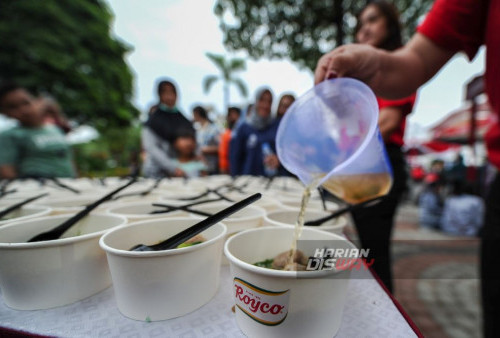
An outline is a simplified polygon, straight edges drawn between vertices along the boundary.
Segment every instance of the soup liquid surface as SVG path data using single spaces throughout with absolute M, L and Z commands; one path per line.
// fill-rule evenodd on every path
M 348 203 L 355 204 L 363 202 L 387 194 L 391 187 L 392 183 L 392 176 L 388 173 L 369 173 L 371 174 L 347 175 L 334 176 L 321 184 L 327 190 Z

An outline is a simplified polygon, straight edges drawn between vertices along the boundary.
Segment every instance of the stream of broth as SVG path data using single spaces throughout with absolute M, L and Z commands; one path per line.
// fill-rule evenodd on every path
M 387 194 L 392 184 L 392 179 L 390 173 L 377 173 L 373 174 L 349 175 L 341 175 L 335 176 L 325 182 L 321 183 L 323 187 L 343 200 L 351 204 L 355 204 Z M 297 247 L 297 242 L 301 235 L 304 223 L 305 212 L 311 195 L 311 190 L 315 188 L 324 174 L 318 176 L 314 181 L 305 188 L 302 197 L 301 206 L 295 226 L 294 236 L 287 265 L 293 265 L 294 258 Z
M 294 258 L 297 247 L 297 242 L 301 235 L 304 224 L 304 219 L 306 210 L 311 194 L 311 190 L 317 185 L 317 181 L 316 181 L 306 187 L 302 195 L 301 207 L 297 219 L 295 226 L 294 236 L 287 265 L 293 265 Z

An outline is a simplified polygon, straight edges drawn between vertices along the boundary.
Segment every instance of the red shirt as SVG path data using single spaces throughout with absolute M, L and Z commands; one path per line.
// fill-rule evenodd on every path
M 231 129 L 227 129 L 221 134 L 220 138 L 219 147 L 219 169 L 223 172 L 229 172 L 229 147 L 231 136 Z
M 498 116 L 500 112 L 500 0 L 437 0 L 423 23 L 418 29 L 419 33 L 423 34 L 441 47 L 454 51 L 464 51 L 471 60 L 481 45 L 485 44 L 487 48 L 486 55 L 486 62 L 485 83 L 486 89 L 492 109 Z M 500 169 L 500 125 L 497 121 L 485 136 L 490 162 Z
M 411 113 L 416 99 L 416 94 L 412 94 L 412 95 L 402 99 L 396 100 L 390 100 L 384 99 L 377 97 L 377 101 L 379 106 L 379 111 L 383 108 L 390 107 L 397 107 L 402 111 L 403 117 L 400 124 L 396 130 L 391 134 L 389 139 L 387 143 L 394 144 L 401 147 L 404 143 L 404 135 L 406 123 L 406 116 Z

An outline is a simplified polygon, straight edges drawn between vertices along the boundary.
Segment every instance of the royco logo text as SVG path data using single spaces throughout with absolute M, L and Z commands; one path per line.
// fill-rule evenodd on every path
M 237 308 L 254 320 L 264 325 L 273 326 L 281 324 L 286 318 L 288 313 L 289 295 L 290 294 L 289 290 L 281 291 L 271 291 L 260 288 L 239 278 L 234 278 L 235 298 Z

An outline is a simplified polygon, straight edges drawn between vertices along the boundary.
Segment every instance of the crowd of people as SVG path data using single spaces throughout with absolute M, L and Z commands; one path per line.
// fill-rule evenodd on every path
M 142 127 L 141 144 L 143 157 L 141 174 L 146 177 L 196 177 L 215 174 L 272 176 L 281 175 L 290 175 L 280 164 L 275 151 L 275 138 L 279 122 L 295 99 L 294 95 L 287 93 L 283 94 L 278 105 L 277 113 L 272 113 L 273 94 L 270 89 L 259 91 L 254 102 L 245 109 L 237 107 L 229 107 L 223 125 L 211 120 L 207 110 L 199 104 L 192 109 L 192 121 L 177 108 L 177 87 L 173 80 L 160 80 L 157 87 L 158 102 L 149 109 L 147 119 Z M 17 126 L 0 134 L 0 143 L 4 147 L 0 153 L 0 179 L 22 178 L 75 177 L 77 171 L 73 164 L 71 150 L 64 136 L 71 128 L 56 100 L 46 96 L 35 97 L 26 89 L 13 82 L 7 82 L 0 85 L 0 112 L 9 118 L 17 121 Z
M 158 85 L 158 103 L 151 107 L 148 118 L 143 127 L 142 136 L 142 147 L 144 154 L 143 174 L 147 177 L 196 177 L 221 173 L 234 175 L 253 175 L 270 177 L 291 175 L 281 165 L 276 154 L 275 139 L 279 123 L 288 108 L 296 98 L 290 94 L 283 94 L 278 105 L 277 113 L 272 114 L 273 93 L 268 87 L 258 90 L 255 100 L 244 110 L 238 107 L 228 107 L 224 129 L 209 118 L 208 110 L 199 104 L 192 109 L 193 121 L 189 120 L 176 106 L 178 89 L 173 80 L 161 80 Z
M 486 87 L 492 110 L 498 115 L 500 111 L 500 76 L 499 57 L 500 1 L 448 0 L 436 0 L 434 6 L 409 42 L 403 46 L 401 38 L 401 27 L 395 7 L 382 0 L 369 1 L 358 15 L 354 39 L 356 43 L 338 47 L 319 59 L 315 72 L 315 84 L 333 78 L 346 76 L 356 78 L 368 84 L 376 94 L 380 110 L 379 127 L 394 173 L 394 183 L 388 195 L 382 202 L 354 213 L 353 217 L 363 248 L 367 248 L 375 262 L 373 268 L 388 289 L 393 290 L 390 257 L 390 240 L 396 208 L 404 191 L 407 179 L 402 148 L 406 116 L 412 111 L 417 89 L 429 80 L 458 52 L 464 51 L 471 60 L 481 45 L 486 45 Z M 277 159 L 274 139 L 281 118 L 294 98 L 289 95 L 283 95 L 276 114 L 272 113 L 273 92 L 268 88 L 258 90 L 254 102 L 244 109 L 232 107 L 227 110 L 226 130 L 221 130 L 210 118 L 205 108 L 197 105 L 193 110 L 194 121 L 188 120 L 176 106 L 178 90 L 173 81 L 165 80 L 158 84 L 158 103 L 150 109 L 148 118 L 143 127 L 142 142 L 144 152 L 143 175 L 150 177 L 172 176 L 187 177 L 223 172 L 235 175 L 258 175 L 271 176 L 288 174 Z M 43 119 L 48 118 L 36 104 L 37 99 L 20 87 L 0 91 L 0 108 L 3 113 L 19 121 L 19 126 L 0 135 L 2 150 L 0 157 L 0 176 L 7 177 L 55 175 L 72 176 L 75 170 L 70 166 L 68 145 L 63 142 L 63 131 L 52 122 L 49 126 Z M 500 278 L 495 259 L 500 237 L 500 174 L 491 183 L 489 195 L 486 199 L 481 251 L 481 285 L 485 337 L 500 337 Z M 442 210 L 432 214 L 429 222 L 438 222 L 446 230 L 448 223 L 458 221 L 474 222 L 462 216 L 470 210 L 479 211 L 482 207 L 474 204 L 464 185 L 454 184 L 450 198 L 444 202 Z M 490 162 L 500 168 L 500 124 L 495 124 L 486 137 Z M 421 197 L 423 203 L 439 205 L 439 181 L 428 180 L 426 191 Z M 55 164 L 53 169 L 44 165 L 51 161 Z

